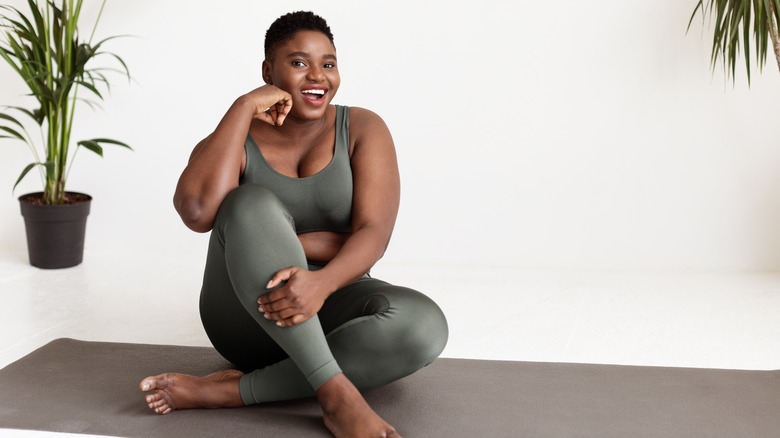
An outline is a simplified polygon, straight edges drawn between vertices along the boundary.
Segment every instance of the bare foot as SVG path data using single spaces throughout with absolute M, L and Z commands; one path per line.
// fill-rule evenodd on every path
M 371 438 L 375 437 L 401 438 L 395 429 L 381 418 L 372 410 L 359 392 L 349 380 L 341 373 L 329 380 L 317 390 L 317 396 L 321 404 L 324 414 L 323 418 L 326 426 L 336 438 Z
M 225 370 L 201 377 L 184 374 L 170 373 L 147 377 L 140 382 L 140 391 L 151 392 L 144 397 L 150 409 L 159 414 L 167 414 L 178 409 L 203 408 L 216 408 L 239 407 L 244 405 L 240 395 L 238 382 L 243 373 L 237 370 Z

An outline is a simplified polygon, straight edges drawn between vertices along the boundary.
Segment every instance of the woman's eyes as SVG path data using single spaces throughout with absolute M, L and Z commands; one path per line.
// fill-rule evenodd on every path
M 307 66 L 305 62 L 303 61 L 297 60 L 291 62 L 291 65 L 295 67 L 305 67 Z M 322 68 L 331 69 L 336 68 L 336 64 L 334 63 L 325 63 Z

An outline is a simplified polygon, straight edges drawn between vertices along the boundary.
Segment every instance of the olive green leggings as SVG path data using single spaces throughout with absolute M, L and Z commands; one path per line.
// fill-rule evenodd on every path
M 417 291 L 397 286 L 366 276 L 333 293 L 325 302 L 319 314 L 294 327 L 282 328 L 265 319 L 258 310 L 257 298 L 268 291 L 264 287 L 276 271 L 290 266 L 309 267 L 289 213 L 273 193 L 257 185 L 245 184 L 230 192 L 219 209 L 211 235 L 200 301 L 201 318 L 207 334 L 219 353 L 246 373 L 240 380 L 240 393 L 245 404 L 250 404 L 312 396 L 319 386 L 342 371 L 361 390 L 380 386 L 410 374 L 432 362 L 443 351 L 448 335 L 447 322 L 440 308 L 430 299 Z

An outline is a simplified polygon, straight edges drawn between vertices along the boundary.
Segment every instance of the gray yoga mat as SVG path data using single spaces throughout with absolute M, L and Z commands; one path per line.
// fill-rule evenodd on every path
M 370 404 L 406 437 L 770 437 L 780 435 L 780 371 L 745 371 L 577 364 L 440 359 L 418 373 L 387 386 L 365 393 Z M 234 409 L 177 411 L 167 416 L 154 415 L 146 407 L 136 384 L 147 375 L 175 371 L 201 375 L 230 367 L 212 348 L 93 342 L 59 338 L 0 371 L 0 427 L 132 437 L 158 437 L 329 436 L 321 422 L 319 408 L 314 398 Z

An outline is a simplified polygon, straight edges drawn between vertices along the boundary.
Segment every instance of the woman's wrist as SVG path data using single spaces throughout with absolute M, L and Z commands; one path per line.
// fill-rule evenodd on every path
M 245 94 L 238 97 L 234 102 L 231 108 L 236 111 L 242 115 L 250 118 L 255 114 L 256 107 L 251 100 L 251 96 Z
M 345 285 L 344 280 L 335 272 L 326 265 L 326 266 L 316 271 L 311 272 L 317 276 L 317 284 L 321 286 L 321 290 L 323 294 L 323 300 Z

